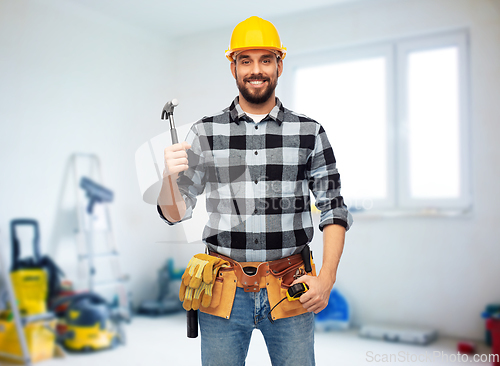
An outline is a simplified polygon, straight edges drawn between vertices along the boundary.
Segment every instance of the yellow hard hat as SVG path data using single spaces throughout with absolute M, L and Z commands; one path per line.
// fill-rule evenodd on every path
M 279 52 L 281 58 L 284 59 L 286 55 L 286 49 L 282 44 L 277 30 L 272 23 L 256 16 L 252 16 L 238 24 L 234 29 L 231 37 L 229 49 L 225 53 L 226 57 L 231 61 L 233 61 L 233 57 L 235 52 L 251 49 L 266 49 Z

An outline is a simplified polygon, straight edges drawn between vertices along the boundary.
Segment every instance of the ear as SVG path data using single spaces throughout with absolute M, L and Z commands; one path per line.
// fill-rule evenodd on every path
M 281 58 L 280 58 L 277 65 L 278 69 L 278 77 L 280 77 L 283 71 L 283 62 Z
M 231 72 L 234 78 L 237 79 L 236 76 L 236 66 L 235 61 L 232 61 L 230 64 L 230 66 Z

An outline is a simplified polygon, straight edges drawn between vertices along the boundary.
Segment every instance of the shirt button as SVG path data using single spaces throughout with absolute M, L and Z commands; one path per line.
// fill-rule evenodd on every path
M 257 155 L 258 155 L 258 151 L 255 151 L 254 154 Z
M 255 244 L 258 244 L 258 239 L 255 239 Z
M 258 128 L 258 126 L 255 126 L 256 131 Z

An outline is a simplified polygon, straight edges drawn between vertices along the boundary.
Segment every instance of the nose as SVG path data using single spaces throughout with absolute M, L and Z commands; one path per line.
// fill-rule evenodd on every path
M 253 62 L 252 65 L 252 74 L 256 74 L 255 75 L 262 73 L 261 65 L 260 62 Z

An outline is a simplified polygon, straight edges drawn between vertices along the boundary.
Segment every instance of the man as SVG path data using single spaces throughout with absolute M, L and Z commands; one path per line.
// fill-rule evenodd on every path
M 283 59 L 287 53 L 273 24 L 257 17 L 252 17 L 237 25 L 233 32 L 229 49 L 226 54 L 240 94 L 229 107 L 214 116 L 206 117 L 193 125 L 185 141 L 166 148 L 164 179 L 157 210 L 167 223 L 172 224 L 189 218 L 196 203 L 196 196 L 206 191 L 209 220 L 203 233 L 203 239 L 211 255 L 224 259 L 244 271 L 222 272 L 220 277 L 235 274 L 234 280 L 238 285 L 232 293 L 228 288 L 233 281 L 225 277 L 221 296 L 214 286 L 213 297 L 220 296 L 216 307 L 200 307 L 199 319 L 201 332 L 203 365 L 244 365 L 252 331 L 257 328 L 263 333 L 273 365 L 314 365 L 313 315 L 327 306 L 330 293 L 336 279 L 336 272 L 343 249 L 345 233 L 352 221 L 340 193 L 340 178 L 335 165 L 335 158 L 323 127 L 314 120 L 285 109 L 274 92 L 283 70 Z M 323 262 L 319 275 L 303 275 L 296 263 L 301 252 L 312 239 L 313 231 L 309 195 L 309 189 L 316 196 L 316 205 L 321 212 L 320 229 L 323 233 Z M 286 288 L 295 283 L 305 283 L 309 290 L 299 297 L 299 302 L 277 302 Z M 245 280 L 255 278 L 262 264 L 268 266 L 252 289 Z M 217 312 L 217 308 L 228 308 L 229 312 Z

